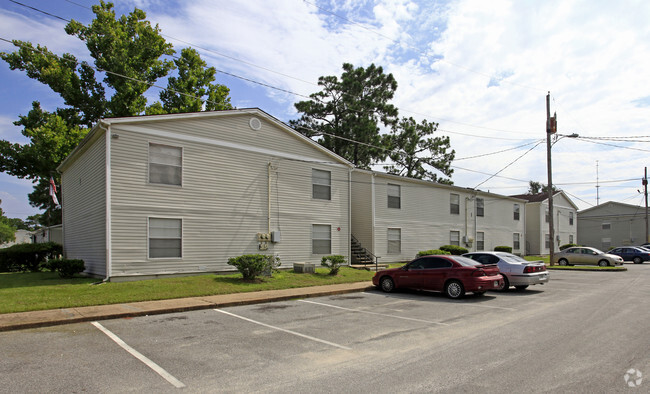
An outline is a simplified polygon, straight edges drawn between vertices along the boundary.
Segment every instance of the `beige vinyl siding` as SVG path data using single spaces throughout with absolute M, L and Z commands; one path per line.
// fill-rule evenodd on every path
M 525 208 L 526 214 L 526 232 L 525 243 L 526 253 L 535 255 L 542 254 L 542 249 L 544 246 L 544 234 L 548 234 L 548 225 L 545 221 L 545 215 L 546 205 L 542 205 L 541 203 L 528 203 Z
M 373 209 L 372 207 L 373 201 L 372 180 L 373 176 L 371 173 L 360 170 L 355 170 L 352 174 L 352 202 L 351 209 L 352 235 L 354 235 L 364 248 L 372 251 L 373 247 Z
M 63 213 L 64 253 L 66 258 L 75 259 L 83 259 L 88 273 L 101 276 L 106 276 L 106 156 L 105 152 L 106 146 L 105 133 L 101 132 L 96 135 L 93 140 L 85 145 L 85 153 L 67 167 L 62 175 Z
M 248 126 L 250 114 L 204 119 L 163 122 L 139 123 L 136 128 L 114 124 L 112 131 L 121 135 L 112 145 L 112 266 L 114 276 L 150 275 L 234 270 L 227 262 L 228 258 L 251 253 L 278 254 L 285 267 L 296 261 L 320 262 L 320 255 L 311 254 L 311 229 L 313 224 L 327 224 L 332 226 L 332 253 L 348 257 L 349 241 L 348 214 L 348 167 L 331 164 L 334 159 L 260 117 L 262 129 L 256 132 Z M 182 218 L 182 258 L 149 259 L 147 255 L 147 222 L 149 217 Z M 147 154 L 149 143 L 182 147 L 182 186 L 148 184 Z M 267 251 L 258 251 L 257 233 L 268 231 L 268 165 L 271 161 L 271 231 L 280 231 L 282 239 L 280 243 L 270 243 Z M 331 200 L 312 199 L 312 169 L 331 171 Z M 226 141 L 239 144 L 244 150 L 220 146 L 191 138 L 199 137 L 213 141 Z M 281 158 L 287 153 L 313 158 L 318 164 Z M 279 152 L 273 156 L 258 152 L 260 147 Z M 174 133 L 177 138 L 163 133 Z

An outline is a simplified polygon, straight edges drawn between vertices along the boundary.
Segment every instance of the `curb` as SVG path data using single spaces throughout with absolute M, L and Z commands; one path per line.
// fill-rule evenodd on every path
M 348 284 L 277 290 L 177 299 L 118 304 L 38 311 L 13 313 L 0 315 L 0 332 L 69 324 L 111 319 L 126 318 L 209 309 L 282 301 L 305 298 L 361 292 L 376 288 L 363 282 L 354 284 Z

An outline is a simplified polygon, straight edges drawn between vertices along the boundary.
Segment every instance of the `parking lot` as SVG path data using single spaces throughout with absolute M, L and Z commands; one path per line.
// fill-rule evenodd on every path
M 0 392 L 171 392 L 182 390 L 193 392 L 495 392 L 507 391 L 560 392 L 646 392 L 650 384 L 650 283 L 650 264 L 626 265 L 628 272 L 596 272 L 552 271 L 550 284 L 519 292 L 489 293 L 481 297 L 470 295 L 459 301 L 448 300 L 442 294 L 409 292 L 386 294 L 376 291 L 218 309 L 95 322 L 0 333 Z M 629 388 L 624 376 L 631 369 L 639 370 L 649 380 L 634 388 Z

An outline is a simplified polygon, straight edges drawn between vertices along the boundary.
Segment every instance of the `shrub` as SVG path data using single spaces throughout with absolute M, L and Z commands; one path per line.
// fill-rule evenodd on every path
M 419 257 L 429 255 L 450 255 L 451 253 L 445 250 L 437 249 L 432 249 L 434 250 L 429 250 L 421 251 L 417 253 L 416 257 Z
M 512 253 L 512 247 L 508 246 L 496 246 L 494 249 L 494 251 L 498 251 L 503 252 Z
M 244 280 L 252 280 L 265 272 L 271 272 L 272 269 L 279 267 L 280 263 L 278 258 L 272 255 L 250 254 L 228 259 L 228 264 L 236 267 L 239 272 L 242 273 Z
M 468 249 L 465 248 L 460 246 L 454 245 L 443 245 L 438 249 L 449 252 L 452 255 L 461 255 L 465 253 L 468 253 Z
M 578 246 L 578 245 L 573 243 L 570 243 L 562 245 L 559 247 L 559 250 L 563 250 L 568 248 L 571 247 Z
M 74 275 L 84 271 L 85 269 L 85 264 L 83 260 L 79 259 L 54 259 L 48 261 L 47 266 L 52 272 L 58 272 L 59 276 L 63 278 L 72 278 Z
M 329 275 L 337 275 L 341 265 L 345 265 L 346 263 L 344 256 L 340 255 L 331 255 L 322 257 L 321 265 L 329 268 Z
M 0 250 L 0 272 L 17 272 L 30 271 L 35 272 L 40 271 L 42 265 L 49 259 L 55 258 L 62 253 L 62 245 L 51 242 L 46 243 L 28 244 L 19 244 Z

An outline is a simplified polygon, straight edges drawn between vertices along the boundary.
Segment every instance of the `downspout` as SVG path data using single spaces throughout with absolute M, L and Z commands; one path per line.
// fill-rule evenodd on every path
M 375 176 L 376 176 L 373 172 L 371 175 L 371 220 L 371 243 L 372 253 L 376 255 L 375 242 L 375 229 L 376 209 L 375 204 L 376 206 L 375 199 Z
M 267 220 L 267 226 L 268 230 L 267 233 L 270 237 L 271 231 L 271 178 L 271 173 L 272 165 L 271 161 L 269 161 L 267 166 L 268 182 L 268 186 L 267 213 L 268 211 Z
M 351 225 L 352 221 L 351 216 L 351 204 L 352 194 L 351 190 L 352 186 L 352 173 L 353 169 L 348 167 L 348 214 L 347 212 L 348 223 L 347 227 L 348 227 L 347 245 L 348 253 L 347 259 L 349 265 L 352 264 L 351 259 L 351 232 L 352 230 Z
M 111 208 L 112 197 L 111 194 L 111 139 L 110 126 L 107 127 L 101 120 L 98 125 L 98 127 L 105 132 L 106 144 L 106 201 L 106 275 L 102 282 L 109 282 L 112 270 L 112 231 Z
M 477 192 L 474 196 L 474 202 L 475 200 L 474 207 L 475 205 L 474 214 L 474 242 L 476 242 L 477 230 L 477 197 L 478 193 Z M 475 249 L 475 243 L 473 243 L 472 247 Z

